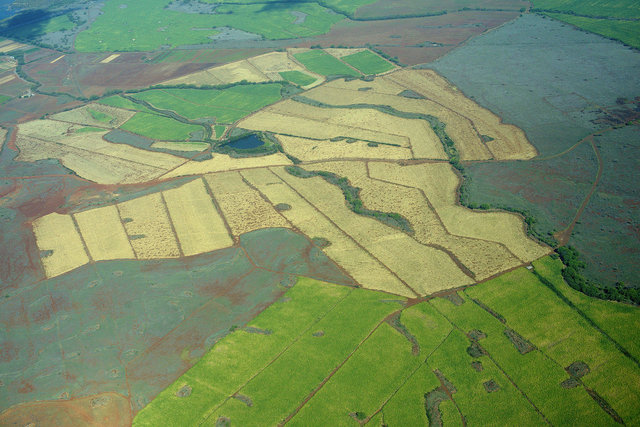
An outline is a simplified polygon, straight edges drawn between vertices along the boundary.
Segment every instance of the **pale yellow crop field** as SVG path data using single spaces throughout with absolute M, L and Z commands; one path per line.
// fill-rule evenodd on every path
M 52 213 L 37 219 L 33 223 L 33 229 L 37 245 L 40 251 L 52 251 L 46 256 L 40 257 L 47 277 L 54 277 L 72 270 L 89 262 L 89 258 L 85 250 L 84 245 L 78 232 L 71 216 Z
M 281 215 L 277 212 L 273 206 L 262 198 L 260 194 L 244 182 L 242 176 L 237 172 L 225 172 L 216 174 L 206 175 L 206 180 L 228 223 L 234 236 L 239 236 L 245 233 L 259 229 L 277 227 L 291 227 L 290 223 Z
M 119 213 L 137 258 L 142 259 L 165 258 L 180 257 L 180 251 L 162 197 L 161 193 L 154 193 L 149 195 L 134 199 L 118 204 Z
M 339 59 L 345 56 L 361 52 L 367 49 L 363 48 L 324 48 L 323 50 L 327 53 Z
M 15 79 L 17 75 L 11 74 L 4 77 L 0 78 L 0 85 L 7 83 Z
M 8 131 L 6 129 L 2 128 L 0 128 L 0 151 L 2 150 L 6 137 Z
M 383 78 L 377 78 L 372 82 L 364 82 L 360 80 L 354 80 L 347 82 L 340 80 L 335 80 L 305 93 L 306 97 L 331 105 L 370 104 L 374 105 L 389 106 L 401 112 L 424 114 L 431 115 L 437 118 L 446 125 L 445 131 L 454 142 L 462 160 L 485 160 L 493 157 L 475 130 L 471 121 L 452 110 L 446 108 L 434 102 L 424 99 L 414 99 L 396 95 L 393 91 L 402 92 L 404 89 Z M 367 87 L 364 83 L 375 84 Z M 357 89 L 370 88 L 369 90 L 359 90 Z
M 471 272 L 476 280 L 481 280 L 503 271 L 522 264 L 520 260 L 510 253 L 506 247 L 499 243 L 452 235 L 447 230 L 436 212 L 431 206 L 422 192 L 417 189 L 369 178 L 367 172 L 367 164 L 363 162 L 341 161 L 316 164 L 305 166 L 306 170 L 327 171 L 348 179 L 350 184 L 361 189 L 360 196 L 365 208 L 387 212 L 396 212 L 405 217 L 410 223 L 414 231 L 413 237 L 420 243 L 446 249 L 452 257 L 456 259 Z
M 52 115 L 51 119 L 90 126 L 116 128 L 120 126 L 132 117 L 136 112 L 109 106 L 93 103 L 72 110 L 66 111 Z M 93 117 L 91 111 L 104 114 L 110 118 L 108 122 L 99 120 Z
M 485 143 L 496 159 L 528 159 L 537 156 L 535 148 L 530 144 L 522 130 L 512 125 L 503 124 L 498 116 L 469 99 L 459 90 L 451 85 L 434 71 L 430 70 L 402 70 L 385 76 L 385 77 L 418 93 L 470 119 L 474 124 L 479 134 L 491 136 L 495 140 Z
M 270 155 L 256 157 L 234 158 L 224 154 L 213 153 L 213 158 L 202 161 L 190 161 L 163 175 L 162 178 L 167 178 L 192 175 L 200 175 L 210 173 L 261 167 L 289 165 L 293 163 L 282 153 L 278 152 Z
M 530 262 L 548 253 L 550 249 L 532 240 L 526 236 L 523 219 L 519 215 L 503 212 L 480 212 L 471 210 L 456 204 L 456 190 L 460 180 L 450 165 L 445 163 L 432 163 L 402 167 L 396 164 L 377 162 L 373 162 L 368 165 L 371 177 L 421 189 L 438 213 L 448 232 L 455 235 L 474 238 L 503 244 L 517 257 L 524 262 Z
M 105 64 L 110 62 L 114 60 L 120 56 L 120 54 L 112 54 L 100 61 L 100 63 Z
M 210 146 L 209 144 L 202 142 L 192 142 L 170 141 L 158 141 L 153 143 L 152 143 L 151 147 L 154 148 L 171 150 L 188 152 L 203 151 L 209 148 Z
M 185 256 L 207 252 L 231 246 L 233 242 L 227 231 L 224 221 L 216 209 L 201 179 L 197 179 L 189 183 L 175 189 L 164 191 L 163 195 L 181 247 Z
M 246 59 L 247 61 L 272 81 L 278 81 L 282 80 L 282 76 L 278 73 L 288 71 L 298 71 L 313 77 L 317 81 L 306 87 L 314 86 L 320 83 L 324 80 L 324 77 L 311 72 L 292 59 L 287 52 L 273 52 Z
M 20 153 L 16 160 L 23 161 L 34 161 L 46 159 L 59 159 L 64 166 L 74 171 L 78 176 L 100 184 L 109 184 L 146 182 L 155 178 L 166 172 L 165 170 L 120 159 L 110 156 L 65 145 L 57 142 L 43 140 L 19 135 L 16 141 L 16 145 L 20 149 Z
M 102 260 L 125 259 L 129 259 L 136 258 L 123 226 L 116 206 L 112 205 L 89 210 L 74 214 L 75 219 L 85 242 L 93 260 L 98 261 Z
M 220 85 L 224 83 L 216 77 L 209 73 L 207 69 L 193 73 L 189 74 L 176 78 L 166 81 L 161 84 L 166 85 L 178 85 L 183 84 L 200 86 L 207 85 Z
M 64 53 L 63 55 L 61 55 L 57 57 L 51 61 L 50 60 L 50 64 L 52 64 L 58 61 L 64 57 L 65 57 Z
M 332 141 L 327 139 L 317 140 L 291 136 L 279 135 L 276 137 L 280 142 L 285 152 L 303 161 L 313 161 L 333 159 L 356 159 L 360 158 L 373 159 L 412 159 L 412 154 L 410 148 L 385 145 L 369 146 L 366 141 L 359 140 L 352 142 L 346 142 L 346 140 Z
M 169 85 L 183 84 L 204 85 L 215 85 L 235 83 L 245 80 L 249 82 L 263 82 L 271 80 L 257 68 L 246 60 L 241 60 L 224 65 L 210 68 L 205 70 L 183 76 L 163 82 L 162 84 Z
M 27 45 L 9 40 L 4 40 L 0 46 L 0 53 L 6 53 L 15 50 L 27 47 Z
M 331 244 L 322 250 L 361 285 L 366 288 L 384 291 L 409 297 L 416 296 L 402 282 L 351 237 L 334 225 L 326 216 L 322 214 L 268 169 L 253 169 L 241 172 L 243 176 L 266 196 L 272 204 L 286 203 L 292 208 L 281 212 L 297 229 L 311 238 L 320 237 L 328 240 Z
M 275 169 L 276 174 L 300 194 L 341 229 L 352 237 L 376 258 L 385 265 L 418 294 L 425 295 L 439 290 L 471 284 L 471 279 L 459 269 L 449 255 L 440 250 L 420 244 L 409 236 L 374 219 L 353 213 L 346 206 L 342 191 L 319 177 L 303 179 L 292 176 L 282 169 Z

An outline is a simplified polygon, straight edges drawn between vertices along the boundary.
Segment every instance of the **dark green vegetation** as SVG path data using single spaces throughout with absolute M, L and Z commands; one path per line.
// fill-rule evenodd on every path
M 347 76 L 356 77 L 360 76 L 360 73 L 345 64 L 333 56 L 319 49 L 314 49 L 309 51 L 300 53 L 294 55 L 296 59 L 312 72 L 326 76 Z
M 76 50 L 85 52 L 102 51 L 131 51 L 154 50 L 164 45 L 172 46 L 204 44 L 210 42 L 210 37 L 220 33 L 216 28 L 230 27 L 270 39 L 285 39 L 312 36 L 328 32 L 332 25 L 344 18 L 315 3 L 297 2 L 292 4 L 278 3 L 273 7 L 263 4 L 230 4 L 217 7 L 214 14 L 187 13 L 165 8 L 172 0 L 138 0 L 124 4 L 119 0 L 107 0 L 102 8 L 102 13 L 89 28 L 78 35 L 75 44 Z M 304 24 L 295 23 L 297 18 L 292 12 L 298 12 L 305 15 Z
M 390 63 L 368 50 L 365 50 L 360 52 L 342 57 L 341 60 L 346 63 L 357 69 L 364 74 L 369 75 L 382 73 L 390 70 L 394 68 L 393 64 Z
M 114 261 L 95 263 L 54 279 L 24 282 L 19 290 L 3 289 L 0 301 L 0 325 L 15 332 L 3 338 L 2 378 L 3 386 L 0 412 L 16 402 L 58 399 L 62 393 L 91 396 L 109 389 L 130 397 L 135 410 L 139 410 L 154 396 L 168 385 L 187 367 L 191 366 L 218 340 L 231 331 L 243 325 L 284 293 L 295 281 L 295 275 L 305 275 L 348 285 L 352 283 L 328 258 L 307 239 L 289 230 L 271 229 L 244 234 L 240 246 L 178 260 L 148 261 Z
M 414 233 L 408 220 L 398 213 L 392 212 L 383 212 L 366 208 L 360 198 L 359 194 L 361 189 L 351 185 L 347 178 L 338 176 L 330 172 L 322 171 L 308 171 L 297 166 L 289 166 L 285 169 L 292 175 L 303 178 L 308 178 L 316 176 L 320 176 L 328 182 L 339 187 L 342 191 L 348 207 L 357 214 L 374 218 L 388 225 L 399 229 L 409 234 Z
M 621 0 L 605 1 L 589 0 L 585 1 L 575 0 L 534 0 L 532 10 L 565 22 L 588 31 L 596 33 L 615 40 L 619 40 L 630 46 L 640 49 L 640 4 L 633 0 Z
M 640 145 L 639 126 L 632 124 L 639 118 L 635 96 L 640 95 L 640 81 L 636 78 L 640 60 L 637 53 L 619 44 L 588 33 L 580 32 L 558 22 L 533 15 L 526 15 L 512 23 L 473 40 L 467 45 L 433 64 L 434 68 L 469 96 L 501 116 L 505 122 L 514 124 L 523 129 L 540 154 L 538 158 L 528 162 L 476 162 L 463 165 L 467 176 L 462 192 L 465 202 L 476 207 L 513 209 L 529 213 L 536 234 L 547 239 L 555 237 L 560 243 L 569 243 L 580 252 L 587 264 L 585 278 L 608 286 L 620 282 L 637 287 L 640 268 L 636 262 L 640 247 L 637 236 L 640 196 L 633 177 L 637 168 L 632 152 Z
M 357 421 L 389 425 L 459 424 L 484 425 L 499 421 L 524 425 L 589 423 L 599 425 L 634 424 L 640 416 L 640 386 L 636 381 L 640 368 L 636 360 L 638 331 L 635 327 L 622 332 L 619 323 L 638 325 L 640 316 L 632 307 L 591 299 L 570 289 L 562 280 L 560 262 L 547 257 L 535 263 L 533 273 L 523 268 L 463 291 L 413 305 L 372 291 L 358 290 L 302 279 L 277 302 L 244 327 L 221 339 L 197 364 L 162 393 L 135 418 L 134 425 L 212 423 L 226 421 L 243 425 L 258 420 L 271 424 L 312 425 L 322 418 L 323 424 L 344 425 Z M 595 308 L 586 313 L 581 306 Z
M 317 80 L 313 77 L 299 71 L 287 71 L 279 73 L 283 79 L 300 86 L 306 86 L 316 81 Z

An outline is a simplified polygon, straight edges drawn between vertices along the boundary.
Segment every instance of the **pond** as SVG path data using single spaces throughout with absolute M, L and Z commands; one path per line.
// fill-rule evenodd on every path
M 251 149 L 259 147 L 264 145 L 264 141 L 262 141 L 257 135 L 253 134 L 234 141 L 227 144 L 230 147 L 236 149 Z

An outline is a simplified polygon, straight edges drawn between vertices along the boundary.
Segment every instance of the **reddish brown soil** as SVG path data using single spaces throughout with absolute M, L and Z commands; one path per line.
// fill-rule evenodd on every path
M 97 395 L 83 398 L 68 400 L 48 401 L 20 404 L 6 410 L 0 416 L 0 425 L 14 425 L 18 426 L 37 425 L 65 426 L 69 427 L 76 426 L 130 426 L 132 421 L 130 414 L 128 399 L 116 393 L 104 393 Z

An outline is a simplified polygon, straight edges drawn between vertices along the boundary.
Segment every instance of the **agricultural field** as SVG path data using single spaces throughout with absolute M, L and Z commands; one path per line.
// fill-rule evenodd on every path
M 460 292 L 455 292 L 414 305 L 407 305 L 401 300 L 389 301 L 381 294 L 302 279 L 277 302 L 257 317 L 243 330 L 236 331 L 226 337 L 136 416 L 133 425 L 155 425 L 160 420 L 173 426 L 181 423 L 250 422 L 257 419 L 293 425 L 308 425 L 321 417 L 334 425 L 344 425 L 357 422 L 375 423 L 382 419 L 386 425 L 402 425 L 409 420 L 421 423 L 446 422 L 484 424 L 500 419 L 524 425 L 548 423 L 596 422 L 600 425 L 613 425 L 620 420 L 633 425 L 639 409 L 599 380 L 599 368 L 591 358 L 590 351 L 594 350 L 624 366 L 626 373 L 637 376 L 640 368 L 622 354 L 602 331 L 592 326 L 539 280 L 536 270 L 521 269 Z M 562 353 L 546 344 L 553 336 L 576 330 L 590 347 L 572 346 Z M 525 292 L 532 304 L 516 304 L 520 299 L 500 291 L 504 287 L 514 288 L 514 294 Z M 554 329 L 536 316 L 552 307 Z M 638 396 L 639 388 L 616 376 L 628 386 L 630 395 Z M 271 388 L 284 377 L 288 378 L 286 386 Z M 351 320 L 349 328 L 339 329 L 339 323 Z M 615 313 L 616 305 L 604 302 L 608 309 Z M 515 319 L 535 316 L 521 323 Z M 322 344 L 323 352 L 313 350 Z M 274 389 L 280 398 L 273 400 Z M 238 354 L 251 355 L 238 359 Z M 558 265 L 552 267 L 559 274 Z
M 290 1 L 172 0 L 12 0 L 0 11 L 0 110 L 0 425 L 217 425 L 431 425 L 640 425 L 639 304 L 637 150 L 640 146 L 640 60 L 634 44 L 637 6 L 626 0 L 482 0 L 355 0 Z

